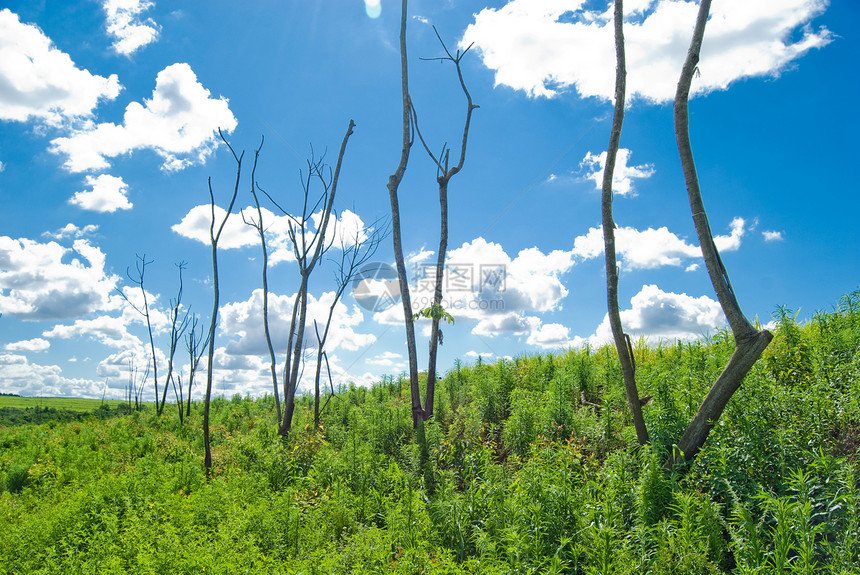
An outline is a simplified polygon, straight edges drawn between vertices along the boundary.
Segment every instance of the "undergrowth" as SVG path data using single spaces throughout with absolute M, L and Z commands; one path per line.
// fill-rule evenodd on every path
M 212 402 L 213 477 L 207 483 L 202 466 L 201 413 L 195 412 L 183 425 L 169 415 L 159 418 L 150 410 L 106 418 L 0 427 L 0 574 L 97 573 L 609 573 L 860 573 L 860 498 L 856 468 L 860 435 L 860 291 L 844 297 L 835 311 L 819 313 L 802 326 L 788 308 L 775 311 L 775 338 L 744 382 L 690 468 L 666 473 L 663 462 L 734 348 L 729 332 L 691 342 L 637 342 L 634 351 L 641 394 L 654 396 L 644 410 L 653 444 L 636 447 L 615 352 L 609 347 L 456 366 L 439 382 L 433 418 L 416 435 L 411 426 L 409 389 L 402 380 L 387 378 L 371 388 L 345 387 L 328 403 L 320 429 L 312 429 L 312 402 L 301 399 L 292 436 L 277 437 L 273 398 L 218 398 Z

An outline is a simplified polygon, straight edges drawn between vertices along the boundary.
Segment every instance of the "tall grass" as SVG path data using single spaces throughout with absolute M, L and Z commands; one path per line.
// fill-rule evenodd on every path
M 391 377 L 370 388 L 343 387 L 324 411 L 321 429 L 314 430 L 310 399 L 300 399 L 290 437 L 276 435 L 272 399 L 220 398 L 212 401 L 213 476 L 207 483 L 201 462 L 200 413 L 184 423 L 146 411 L 106 418 L 0 427 L 0 573 L 668 573 L 859 573 L 860 503 L 857 481 L 860 410 L 860 294 L 854 293 L 803 325 L 787 307 L 775 310 L 776 338 L 745 381 L 686 474 L 667 475 L 661 464 L 732 348 L 730 335 L 722 332 L 695 342 L 637 342 L 635 353 L 642 393 L 654 395 L 644 411 L 653 439 L 651 446 L 638 448 L 627 413 L 619 368 L 612 348 L 583 349 L 476 365 L 455 364 L 439 383 L 434 417 L 417 436 L 411 427 L 409 389 Z

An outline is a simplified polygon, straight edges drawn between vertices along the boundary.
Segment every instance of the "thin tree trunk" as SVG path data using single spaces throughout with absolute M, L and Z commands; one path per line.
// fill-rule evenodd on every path
M 434 300 L 434 307 L 438 308 L 442 303 L 444 266 L 447 251 L 448 225 L 447 178 L 439 181 L 440 217 L 440 242 L 435 277 Z M 430 419 L 433 414 L 435 394 L 436 370 L 438 347 L 441 337 L 439 326 L 441 317 L 437 314 L 433 314 L 429 347 L 428 370 L 425 404 L 425 420 Z
M 711 281 L 721 306 L 733 333 L 736 348 L 729 362 L 712 387 L 678 444 L 678 450 L 667 462 L 667 466 L 684 460 L 689 461 L 698 453 L 734 393 L 740 386 L 744 377 L 758 359 L 773 337 L 767 330 L 758 331 L 750 323 L 742 312 L 715 244 L 703 203 L 689 136 L 688 102 L 691 85 L 698 63 L 711 1 L 702 0 L 700 6 L 692 39 L 677 88 L 674 107 L 675 132 L 692 214 L 703 256 Z
M 411 392 L 413 426 L 417 427 L 419 419 L 423 419 L 424 412 L 421 405 L 412 304 L 403 253 L 402 244 L 398 189 L 405 172 L 412 144 L 411 103 L 408 88 L 408 76 L 406 38 L 407 16 L 407 0 L 402 0 L 400 34 L 402 117 L 402 145 L 400 161 L 394 173 L 390 177 L 387 185 L 391 207 L 392 239 L 405 325 Z
M 258 219 L 254 226 L 260 235 L 263 259 L 262 274 L 262 287 L 263 291 L 262 310 L 265 336 L 270 358 L 270 369 L 273 386 L 273 391 L 276 407 L 276 420 L 279 424 L 282 416 L 279 391 L 278 389 L 276 357 L 271 338 L 270 331 L 268 309 L 268 252 L 265 237 L 265 228 L 263 223 L 261 207 L 256 192 L 256 181 L 255 174 L 260 152 L 263 145 L 262 140 L 256 152 L 251 177 L 251 191 L 257 211 Z
M 213 307 L 208 336 L 207 384 L 204 402 L 203 430 L 204 434 L 204 464 L 207 480 L 211 475 L 212 458 L 211 453 L 209 421 L 214 362 L 215 336 L 220 297 L 219 278 L 217 256 L 217 245 L 224 228 L 233 208 L 238 193 L 238 189 L 241 177 L 241 164 L 244 153 L 238 157 L 230 145 L 219 131 L 222 139 L 228 147 L 236 162 L 236 177 L 231 199 L 225 215 L 216 234 L 215 230 L 215 201 L 210 178 L 209 187 L 212 220 L 210 226 L 210 240 L 212 251 L 213 279 Z
M 297 298 L 299 309 L 297 323 L 295 304 L 294 305 L 290 338 L 295 329 L 295 340 L 291 351 L 288 345 L 288 356 L 287 365 L 290 373 L 285 378 L 284 414 L 278 434 L 285 435 L 290 433 L 295 405 L 295 395 L 299 386 L 301 374 L 299 372 L 307 314 L 308 282 L 311 274 L 327 249 L 325 242 L 327 228 L 329 223 L 337 190 L 340 172 L 348 141 L 356 124 L 350 119 L 348 128 L 343 138 L 330 186 L 324 183 L 327 189 L 328 196 L 319 228 L 310 243 L 314 250 L 308 261 L 309 245 L 305 239 L 305 226 L 309 214 L 303 209 L 301 226 L 301 248 L 299 248 L 299 241 L 293 232 L 292 237 L 302 279 Z M 315 169 L 315 177 L 324 180 L 317 163 L 317 167 L 309 166 L 309 172 Z M 310 182 L 310 179 L 305 190 L 305 206 L 307 204 Z M 292 352 L 292 361 L 288 359 Z
M 432 323 L 429 348 L 428 369 L 424 419 L 428 420 L 433 414 L 436 378 L 437 352 L 442 340 L 442 334 L 439 328 L 439 323 L 443 318 L 450 323 L 454 320 L 442 307 L 444 267 L 447 250 L 448 232 L 448 185 L 451 178 L 462 170 L 465 160 L 472 113 L 478 106 L 474 104 L 463 77 L 460 62 L 471 46 L 462 52 L 458 51 L 453 56 L 434 27 L 437 36 L 447 55 L 438 60 L 449 60 L 455 64 L 461 88 L 466 98 L 467 108 L 462 137 L 460 155 L 457 165 L 449 168 L 449 149 L 443 146 L 443 151 L 438 158 L 430 151 L 418 127 L 417 113 L 413 108 L 412 113 L 416 131 L 426 151 L 437 166 L 437 181 L 439 189 L 440 211 L 440 241 L 435 276 L 435 283 L 433 303 L 429 310 Z
M 612 186 L 615 165 L 623 122 L 626 93 L 626 65 L 623 29 L 623 0 L 616 0 L 614 8 L 614 21 L 616 52 L 616 77 L 614 114 L 604 171 L 602 186 L 602 216 L 606 266 L 607 298 L 609 320 L 617 353 L 619 358 L 627 399 L 638 441 L 642 445 L 648 443 L 649 437 L 644 420 L 635 377 L 635 365 L 632 346 L 629 337 L 623 332 L 618 301 L 618 274 L 615 245 Z

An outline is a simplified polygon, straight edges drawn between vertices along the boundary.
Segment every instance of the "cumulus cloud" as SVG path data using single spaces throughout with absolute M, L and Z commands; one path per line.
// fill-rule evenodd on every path
M 466 30 L 460 44 L 462 48 L 474 43 L 487 67 L 495 71 L 495 83 L 524 91 L 532 97 L 552 97 L 572 86 L 581 96 L 612 100 L 614 96 L 615 53 L 611 3 L 603 2 L 603 10 L 591 9 L 594 3 L 583 0 L 512 0 L 500 8 L 484 8 Z M 693 82 L 692 93 L 699 94 L 725 89 L 740 78 L 778 75 L 786 66 L 810 50 L 824 46 L 832 40 L 832 34 L 825 28 L 814 29 L 809 23 L 826 9 L 827 0 L 774 0 L 767 2 L 750 2 L 746 0 L 726 0 L 714 4 L 706 31 L 699 66 L 700 76 Z M 626 7 L 625 30 L 628 98 L 663 102 L 673 98 L 696 18 L 698 3 L 686 0 L 639 0 Z
M 561 308 L 561 302 L 569 293 L 560 278 L 574 266 L 574 251 L 556 250 L 546 253 L 536 248 L 523 249 L 513 258 L 499 245 L 479 237 L 449 251 L 443 281 L 443 306 L 458 320 L 469 320 L 477 322 L 471 332 L 476 335 L 492 337 L 505 333 L 517 335 L 528 333 L 536 324 L 537 318 L 530 314 L 549 312 Z M 416 312 L 432 304 L 435 281 L 435 264 L 419 262 L 412 264 L 410 284 L 412 304 Z M 381 324 L 398 325 L 403 323 L 401 305 L 393 305 L 387 309 L 374 314 L 374 320 Z
M 24 238 L 16 239 L 0 235 L 0 313 L 26 320 L 59 320 L 79 317 L 106 307 L 110 304 L 110 295 L 117 284 L 119 277 L 105 273 L 105 255 L 100 249 L 84 239 L 74 240 L 72 248 L 66 248 L 55 242 L 41 243 Z
M 681 266 L 687 259 L 701 259 L 701 249 L 674 234 L 665 227 L 637 230 L 631 227 L 620 227 L 615 230 L 617 256 L 620 261 L 621 269 L 626 270 L 653 269 L 665 266 Z M 584 260 L 598 257 L 603 254 L 604 246 L 602 226 L 592 228 L 584 235 L 575 238 L 573 254 Z M 736 217 L 730 222 L 730 234 L 714 236 L 715 243 L 720 251 L 725 252 L 738 250 L 746 228 L 744 218 Z M 696 269 L 698 263 L 688 264 L 687 270 L 691 271 Z
M 150 18 L 143 19 L 142 14 L 154 6 L 153 2 L 146 0 L 105 0 L 102 5 L 106 15 L 107 33 L 114 38 L 113 47 L 117 53 L 129 56 L 139 49 L 157 39 L 159 31 L 157 24 Z
M 721 308 L 718 302 L 706 296 L 694 297 L 684 294 L 665 292 L 655 285 L 644 285 L 639 292 L 631 298 L 631 308 L 621 311 L 621 319 L 626 332 L 632 337 L 643 336 L 659 340 L 696 339 L 725 326 L 726 322 Z M 611 341 L 612 335 L 607 314 L 595 333 L 590 339 L 593 344 L 598 345 Z
M 538 318 L 532 317 L 526 317 L 522 312 L 509 312 L 497 315 L 489 315 L 479 320 L 477 324 L 472 331 L 473 334 L 481 336 L 493 337 L 505 333 L 515 335 L 522 335 L 539 326 L 539 322 Z
M 762 232 L 763 239 L 767 242 L 772 242 L 781 241 L 784 239 L 783 232 L 779 231 L 768 231 L 766 230 Z
M 462 313 L 481 318 L 489 312 L 545 312 L 559 309 L 561 301 L 569 293 L 560 278 L 574 266 L 573 251 L 555 250 L 545 253 L 535 247 L 521 250 L 514 259 L 506 253 L 500 244 L 489 242 L 480 237 L 450 251 L 448 255 L 448 296 L 454 298 L 458 295 L 451 287 L 461 284 L 456 277 L 451 277 L 451 272 L 460 269 L 470 274 L 471 284 L 461 293 L 466 302 Z
M 177 62 L 158 73 L 152 98 L 141 103 L 133 102 L 126 107 L 122 124 L 104 123 L 87 126 L 68 137 L 52 139 L 52 152 L 66 155 L 65 167 L 74 172 L 105 169 L 110 166 L 108 159 L 142 149 L 151 149 L 163 159 L 162 169 L 169 171 L 180 170 L 192 164 L 204 162 L 218 144 L 218 128 L 229 134 L 238 125 L 225 98 L 212 98 L 210 93 L 198 80 L 190 65 Z
M 59 125 L 65 122 L 89 118 L 100 101 L 116 99 L 121 89 L 118 77 L 114 74 L 106 78 L 78 68 L 69 56 L 55 47 L 50 39 L 36 26 L 22 23 L 17 14 L 3 8 L 0 12 L 0 120 L 7 120 L 24 122 L 33 119 L 52 125 Z
M 57 240 L 70 239 L 77 239 L 95 233 L 98 229 L 97 225 L 90 224 L 86 225 L 81 228 L 71 223 L 69 223 L 55 232 L 45 232 L 41 235 L 45 237 Z
M 259 235 L 255 228 L 245 223 L 242 218 L 242 212 L 248 217 L 252 216 L 256 219 L 256 208 L 247 207 L 238 214 L 234 213 L 228 218 L 217 246 L 222 249 L 235 249 L 259 244 Z M 210 228 L 212 221 L 212 208 L 209 204 L 194 206 L 182 219 L 179 223 L 170 227 L 174 232 L 184 237 L 195 240 L 208 245 L 210 241 Z M 216 225 L 223 221 L 227 211 L 216 204 L 214 211 Z M 264 210 L 264 223 L 270 221 L 267 216 L 276 217 L 270 211 Z
M 263 327 L 262 304 L 262 289 L 256 289 L 248 300 L 226 304 L 220 310 L 220 327 L 223 334 L 237 338 L 225 345 L 225 352 L 229 355 L 269 355 Z M 376 341 L 374 334 L 357 332 L 357 327 L 364 319 L 361 311 L 356 305 L 350 309 L 340 300 L 336 305 L 326 345 L 326 350 L 333 351 L 338 349 L 357 350 Z M 289 326 L 295 295 L 281 295 L 270 293 L 268 300 L 270 334 L 275 350 L 282 350 L 286 348 L 289 331 Z M 326 292 L 317 298 L 312 294 L 308 295 L 307 321 L 305 331 L 306 349 L 316 349 L 317 343 L 313 327 L 315 319 L 322 330 L 328 318 L 329 310 L 334 300 L 334 292 Z
M 616 164 L 613 173 L 612 189 L 614 193 L 623 196 L 635 196 L 634 180 L 649 178 L 655 173 L 653 165 L 649 164 L 634 166 L 628 165 L 632 153 L 629 149 L 619 148 L 616 159 Z M 602 190 L 605 165 L 608 152 L 604 151 L 596 155 L 588 152 L 580 164 L 580 168 L 588 171 L 585 178 L 594 182 L 597 190 Z
M 45 331 L 42 336 L 52 338 L 69 339 L 77 337 L 85 337 L 99 342 L 109 347 L 121 349 L 138 348 L 141 344 L 141 340 L 128 332 L 127 318 L 123 317 L 102 316 L 92 319 L 80 319 L 69 325 L 58 324 L 51 329 Z
M 128 186 L 121 177 L 116 177 L 105 174 L 96 177 L 86 176 L 85 183 L 91 189 L 77 192 L 69 199 L 69 203 L 82 209 L 105 213 L 112 213 L 118 210 L 127 210 L 133 207 L 132 203 L 127 199 Z
M 32 339 L 19 341 L 6 344 L 3 348 L 7 351 L 36 352 L 42 352 L 47 351 L 50 347 L 50 341 L 40 338 L 34 338 Z
M 528 344 L 540 347 L 544 349 L 556 349 L 574 347 L 581 345 L 584 341 L 581 337 L 570 338 L 570 328 L 558 323 L 549 323 L 540 325 L 530 333 L 527 339 Z
M 730 235 L 720 235 L 714 236 L 714 242 L 718 250 L 722 252 L 737 251 L 741 244 L 741 240 L 745 233 L 745 220 L 740 217 L 734 217 L 730 224 Z
M 402 354 L 394 352 L 386 351 L 364 361 L 368 364 L 389 368 L 403 369 L 406 365 L 403 359 Z
M 262 217 L 266 236 L 269 265 L 294 261 L 295 257 L 294 249 L 289 236 L 290 223 L 295 221 L 289 216 L 276 214 L 265 208 L 261 208 Z M 257 222 L 259 217 L 255 206 L 249 206 L 232 215 L 228 219 L 218 245 L 224 249 L 235 249 L 253 246 L 259 246 L 260 240 L 257 228 L 244 222 Z M 334 249 L 352 246 L 357 241 L 367 241 L 366 226 L 359 216 L 349 210 L 345 210 L 337 217 L 330 220 L 326 233 L 326 241 Z M 210 241 L 210 227 L 212 220 L 212 207 L 208 204 L 193 207 L 172 230 L 182 236 L 208 245 Z M 311 216 L 307 230 L 312 234 L 316 232 L 321 219 L 321 211 Z M 227 211 L 215 205 L 215 218 L 217 223 L 222 222 Z
M 29 362 L 26 356 L 13 354 L 0 354 L 0 381 L 3 381 L 5 391 L 25 396 L 94 397 L 100 397 L 104 389 L 104 382 L 77 378 L 67 378 L 62 375 L 62 369 L 56 365 L 42 365 Z

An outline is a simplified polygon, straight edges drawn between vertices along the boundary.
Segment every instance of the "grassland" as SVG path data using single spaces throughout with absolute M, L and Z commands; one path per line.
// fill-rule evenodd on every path
M 408 384 L 390 377 L 369 388 L 341 388 L 324 413 L 322 428 L 312 429 L 312 404 L 302 397 L 291 436 L 277 436 L 273 398 L 216 398 L 212 403 L 213 475 L 207 481 L 202 464 L 201 412 L 198 407 L 182 425 L 169 408 L 160 418 L 149 405 L 143 411 L 67 422 L 0 427 L 0 575 L 89 573 L 196 574 L 468 573 L 483 574 L 860 574 L 860 492 L 860 294 L 845 297 L 836 309 L 799 326 L 788 309 L 777 310 L 776 337 L 747 378 L 691 466 L 665 471 L 662 463 L 734 348 L 730 333 L 692 342 L 637 344 L 634 351 L 642 393 L 654 395 L 644 412 L 653 442 L 638 447 L 627 410 L 617 357 L 612 348 L 584 349 L 471 365 L 455 364 L 437 388 L 434 419 L 418 430 L 412 429 Z
M 124 402 L 113 400 L 108 400 L 77 398 L 43 397 L 29 397 L 5 395 L 0 395 L 0 408 L 29 409 L 45 409 L 64 410 L 80 412 L 93 412 L 103 405 L 107 405 L 115 408 Z

